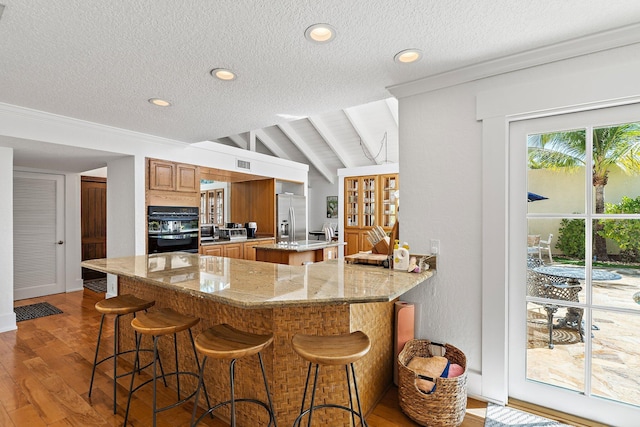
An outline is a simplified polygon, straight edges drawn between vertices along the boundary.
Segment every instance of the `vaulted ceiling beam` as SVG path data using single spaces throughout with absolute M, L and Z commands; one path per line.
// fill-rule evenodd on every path
M 240 148 L 244 149 L 248 149 L 248 144 L 246 140 L 241 136 L 238 134 L 234 135 L 230 135 L 228 138 Z
M 317 156 L 314 151 L 304 140 L 292 126 L 288 123 L 278 124 L 280 129 L 291 141 L 307 158 L 311 163 L 325 178 L 329 182 L 333 185 L 335 178 L 335 173 L 332 173 L 327 166 L 324 161 Z
M 344 166 L 344 167 L 349 168 L 355 167 L 356 165 L 350 158 L 350 157 L 344 148 L 344 144 L 342 144 L 337 140 L 324 120 L 318 116 L 313 117 L 309 117 L 308 120 L 327 144 L 335 153 Z
M 259 129 L 254 131 L 257 138 L 276 156 L 288 160 L 292 160 L 283 149 L 279 146 L 277 142 L 270 137 L 263 129 Z
M 355 107 L 351 107 L 343 110 L 347 118 L 360 138 L 364 147 L 370 156 L 369 160 L 373 161 L 376 164 L 382 164 L 383 160 L 373 157 L 378 153 L 379 149 L 377 142 L 372 141 L 371 137 L 365 132 L 366 126 L 366 119 L 363 119 Z

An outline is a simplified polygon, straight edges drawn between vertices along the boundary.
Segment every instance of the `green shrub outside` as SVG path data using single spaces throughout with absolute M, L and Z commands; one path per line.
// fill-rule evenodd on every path
M 561 220 L 558 239 L 555 247 L 561 251 L 566 256 L 571 258 L 584 259 L 585 255 L 585 230 L 584 219 L 568 219 L 566 218 Z
M 640 220 L 630 219 L 602 220 L 603 228 L 600 235 L 617 243 L 621 251 L 621 260 L 626 261 L 637 261 L 640 257 Z M 623 195 L 621 202 L 616 204 L 609 203 L 605 203 L 605 213 L 610 214 L 625 214 L 640 213 L 640 195 L 634 199 Z

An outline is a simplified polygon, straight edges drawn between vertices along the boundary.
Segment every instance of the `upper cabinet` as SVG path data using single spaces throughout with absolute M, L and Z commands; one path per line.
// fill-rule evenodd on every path
M 200 223 L 207 223 L 216 224 L 223 227 L 225 223 L 225 196 L 223 187 L 218 189 L 213 189 L 201 191 L 200 214 Z
M 171 162 L 163 160 L 149 159 L 149 190 L 177 191 L 182 192 L 200 192 L 200 179 L 198 166 Z
M 147 178 L 146 201 L 147 206 L 151 205 L 168 206 L 198 206 L 200 191 L 200 172 L 198 166 L 173 162 L 165 160 L 155 159 L 147 159 Z
M 176 164 L 176 191 L 187 192 L 200 192 L 200 175 L 198 166 L 183 164 Z
M 149 190 L 156 190 L 175 191 L 175 179 L 176 167 L 175 163 L 161 160 L 149 159 Z

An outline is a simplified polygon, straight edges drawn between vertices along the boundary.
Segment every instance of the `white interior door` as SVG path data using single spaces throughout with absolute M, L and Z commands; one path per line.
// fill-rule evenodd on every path
M 24 172 L 14 172 L 14 300 L 30 298 L 64 292 L 65 288 L 64 277 L 64 176 Z
M 635 270 L 596 265 L 595 246 L 596 225 L 602 221 L 640 221 L 640 215 L 600 213 L 595 209 L 595 191 L 591 171 L 596 169 L 596 130 L 640 121 L 640 105 L 630 105 L 514 122 L 510 125 L 509 221 L 509 396 L 546 407 L 616 426 L 636 426 L 640 415 L 640 394 L 637 379 L 640 375 L 640 335 L 640 306 L 634 302 L 634 293 L 640 290 Z M 551 232 L 555 236 L 551 246 L 555 253 L 552 258 L 542 254 L 544 265 L 582 271 L 582 280 L 557 282 L 559 287 L 580 286 L 580 292 L 574 300 L 532 294 L 529 287 L 532 268 L 527 259 L 527 237 L 537 235 L 545 239 Z M 547 169 L 527 159 L 527 138 L 558 133 L 581 132 L 584 137 L 584 159 L 581 167 L 570 172 L 561 168 Z M 640 179 L 631 177 L 612 165 L 606 190 L 607 203 L 616 204 L 623 196 L 640 197 Z M 569 224 L 580 224 L 582 257 L 569 257 L 557 251 L 558 234 L 567 233 Z M 592 270 L 607 269 L 623 276 L 612 280 L 598 279 Z M 526 203 L 523 195 L 528 191 L 547 196 L 547 200 Z M 573 329 L 566 327 L 571 313 L 583 316 Z M 620 248 L 607 240 L 607 252 L 616 253 Z M 554 327 L 548 329 L 549 311 Z

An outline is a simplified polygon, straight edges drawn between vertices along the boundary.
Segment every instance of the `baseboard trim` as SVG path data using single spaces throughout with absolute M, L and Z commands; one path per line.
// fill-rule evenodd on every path
M 15 330 L 17 329 L 16 317 L 15 312 L 11 311 L 10 313 L 0 314 L 0 333 Z

